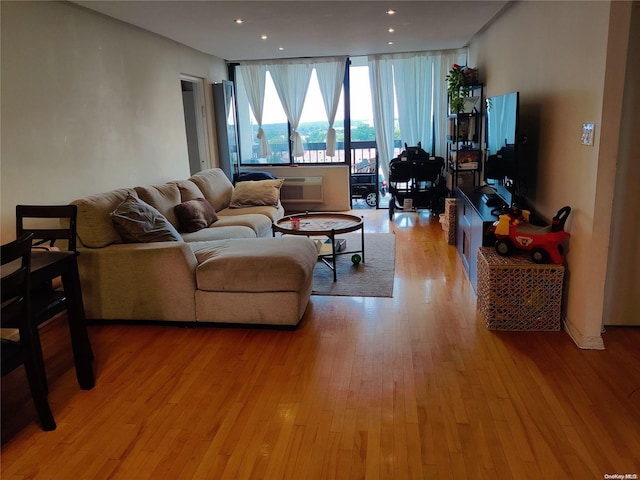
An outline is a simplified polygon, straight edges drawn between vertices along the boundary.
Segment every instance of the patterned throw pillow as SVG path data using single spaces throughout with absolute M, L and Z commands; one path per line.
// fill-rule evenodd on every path
M 128 243 L 139 243 L 169 241 L 184 241 L 172 224 L 156 209 L 138 198 L 129 195 L 110 215 L 116 229 L 124 241 Z

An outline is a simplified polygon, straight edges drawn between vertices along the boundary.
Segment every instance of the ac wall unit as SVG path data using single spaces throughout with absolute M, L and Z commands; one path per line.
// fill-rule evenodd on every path
M 281 203 L 323 203 L 323 176 L 314 176 L 312 177 L 285 177 L 280 193 Z

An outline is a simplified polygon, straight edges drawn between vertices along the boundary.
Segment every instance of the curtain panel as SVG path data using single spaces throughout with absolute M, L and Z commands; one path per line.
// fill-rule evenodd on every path
M 378 158 L 378 164 L 382 168 L 385 178 L 388 178 L 390 161 L 393 157 L 394 133 L 394 97 L 393 74 L 393 60 L 389 59 L 385 59 L 374 58 L 368 60 L 369 72 L 369 76 L 373 109 L 373 116 Z
M 420 141 L 424 149 L 434 156 L 444 156 L 446 151 L 447 99 L 447 87 L 445 77 L 453 63 L 466 64 L 467 50 L 440 51 L 405 53 L 406 54 L 370 55 L 368 58 L 375 131 L 380 165 L 387 176 L 389 163 L 393 156 L 394 114 L 393 108 L 394 97 L 397 101 L 399 130 L 402 142 L 414 146 Z
M 277 92 L 288 120 L 291 126 L 292 153 L 294 157 L 301 157 L 305 154 L 301 136 L 298 131 L 298 127 L 312 72 L 313 66 L 309 64 L 277 64 L 268 66 Z
M 345 75 L 346 63 L 346 58 L 342 61 L 337 61 L 318 63 L 315 64 L 316 73 L 323 101 L 329 124 L 326 141 L 326 154 L 331 157 L 335 156 L 336 136 L 336 132 L 334 125 Z
M 271 153 L 270 147 L 262 126 L 263 120 L 263 112 L 265 92 L 266 71 L 267 71 L 266 65 L 253 64 L 251 65 L 242 65 L 238 67 L 241 71 L 240 79 L 241 77 L 247 96 L 249 105 L 258 124 L 258 130 L 257 137 L 259 145 L 258 157 L 267 158 Z

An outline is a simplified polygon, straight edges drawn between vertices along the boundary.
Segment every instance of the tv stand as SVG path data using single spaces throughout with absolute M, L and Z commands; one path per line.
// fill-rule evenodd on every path
M 503 201 L 498 194 L 494 193 L 485 193 L 482 195 L 482 199 L 487 206 L 492 207 L 497 207 L 505 205 Z
M 490 186 L 478 188 L 470 188 L 458 187 L 455 191 L 457 201 L 456 246 L 466 270 L 470 281 L 475 291 L 477 291 L 477 257 L 479 247 L 483 246 L 492 247 L 495 242 L 495 236 L 489 230 L 493 223 L 498 220 L 498 215 L 503 212 L 501 200 L 499 207 L 488 205 L 483 198 L 485 194 L 495 194 Z

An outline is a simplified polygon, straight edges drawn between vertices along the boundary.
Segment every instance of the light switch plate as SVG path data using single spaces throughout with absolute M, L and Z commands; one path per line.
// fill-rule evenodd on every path
M 587 146 L 594 146 L 594 132 L 595 124 L 591 123 L 584 123 L 582 127 L 581 144 Z

